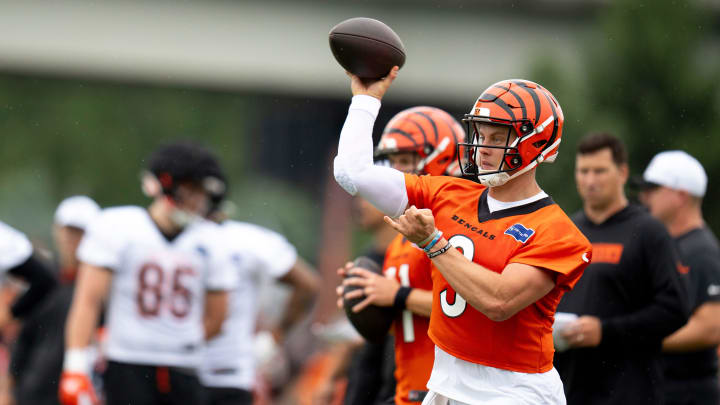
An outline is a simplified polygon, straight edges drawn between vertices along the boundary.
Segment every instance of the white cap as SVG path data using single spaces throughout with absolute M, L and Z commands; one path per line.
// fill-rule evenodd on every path
M 84 230 L 94 217 L 99 214 L 100 208 L 97 203 L 88 197 L 84 196 L 73 196 L 67 198 L 60 203 L 55 213 L 54 219 L 55 223 L 61 226 L 73 226 Z
M 643 174 L 643 181 L 678 190 L 683 190 L 696 197 L 704 197 L 707 185 L 707 175 L 699 161 L 684 151 L 675 150 L 662 152 L 653 157 Z

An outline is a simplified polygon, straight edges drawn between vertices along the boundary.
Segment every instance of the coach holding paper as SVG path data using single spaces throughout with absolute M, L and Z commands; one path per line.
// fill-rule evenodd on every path
M 687 292 L 677 269 L 678 260 L 670 237 L 662 224 L 640 207 L 629 204 L 623 189 L 628 177 L 627 153 L 621 141 L 612 135 L 602 133 L 588 135 L 580 141 L 577 152 L 575 174 L 578 191 L 583 201 L 583 209 L 571 218 L 593 245 L 593 260 L 573 290 L 565 294 L 556 311 L 578 314 L 579 318 L 560 332 L 570 345 L 570 350 L 555 355 L 555 365 L 563 381 L 568 404 L 653 404 L 663 404 L 662 386 L 661 349 L 663 339 L 687 322 Z

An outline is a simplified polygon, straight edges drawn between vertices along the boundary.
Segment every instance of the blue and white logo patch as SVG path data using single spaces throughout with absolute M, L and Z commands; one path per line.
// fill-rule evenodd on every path
M 203 246 L 202 245 L 198 245 L 195 249 L 197 253 L 204 257 L 205 258 L 207 258 L 208 254 L 208 253 L 207 249 Z
M 526 243 L 531 236 L 536 232 L 532 229 L 527 228 L 521 224 L 517 223 L 507 229 L 507 230 L 503 233 L 512 237 L 517 241 L 522 243 Z

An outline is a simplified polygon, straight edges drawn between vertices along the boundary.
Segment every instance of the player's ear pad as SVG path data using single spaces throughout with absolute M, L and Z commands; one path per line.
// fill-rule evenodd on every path
M 368 341 L 374 343 L 381 343 L 387 335 L 390 327 L 397 313 L 392 307 L 382 307 L 374 305 L 369 305 L 361 311 L 356 313 L 352 311 L 352 307 L 359 303 L 366 298 L 364 294 L 361 298 L 347 299 L 343 298 L 344 309 L 347 316 L 354 328 Z M 354 262 L 354 266 L 362 268 L 383 276 L 381 266 L 376 262 L 369 258 L 364 256 L 360 256 Z M 355 286 L 344 286 L 344 294 L 363 287 Z

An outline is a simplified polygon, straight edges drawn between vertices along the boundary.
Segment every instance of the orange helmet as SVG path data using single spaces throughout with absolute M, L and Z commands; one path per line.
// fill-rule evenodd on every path
M 469 165 L 462 167 L 463 175 L 475 175 L 485 186 L 498 186 L 544 162 L 553 162 L 557 156 L 562 133 L 564 118 L 561 107 L 553 95 L 539 84 L 527 80 L 513 79 L 496 83 L 487 88 L 477 100 L 469 114 L 465 115 L 463 119 L 468 128 L 466 142 L 458 145 L 458 149 L 465 148 L 465 153 L 458 152 L 459 157 L 468 159 Z M 492 146 L 479 144 L 477 124 L 507 125 L 509 133 L 505 146 Z M 503 162 L 497 170 L 485 171 L 479 169 L 475 163 L 477 150 L 482 147 L 504 149 Z M 517 137 L 512 142 L 510 134 L 512 130 Z
M 375 150 L 375 159 L 384 159 L 391 154 L 405 152 L 416 152 L 420 159 L 415 169 L 416 174 L 461 176 L 461 171 L 457 157 L 457 144 L 466 137 L 462 126 L 449 114 L 441 109 L 425 106 L 420 106 L 404 110 L 394 116 L 388 123 Z

